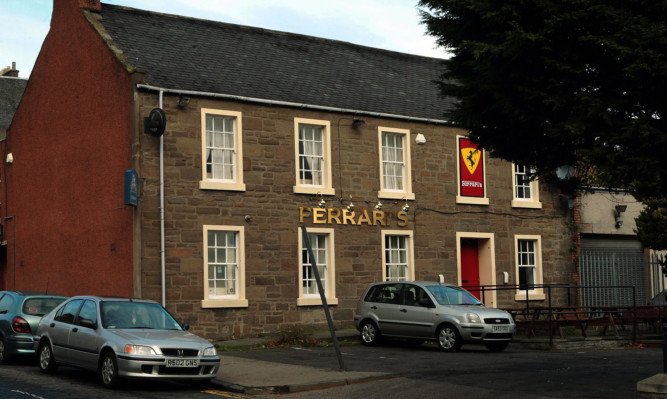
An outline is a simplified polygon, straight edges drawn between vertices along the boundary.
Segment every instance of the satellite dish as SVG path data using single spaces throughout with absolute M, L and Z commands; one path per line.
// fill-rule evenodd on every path
M 144 132 L 151 135 L 155 137 L 159 137 L 164 133 L 166 126 L 166 115 L 164 111 L 160 108 L 155 108 L 150 112 L 148 117 L 144 118 Z

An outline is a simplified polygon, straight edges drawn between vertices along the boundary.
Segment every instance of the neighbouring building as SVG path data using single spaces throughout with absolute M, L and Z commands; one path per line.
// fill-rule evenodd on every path
M 486 286 L 482 299 L 491 306 L 524 307 L 526 299 L 545 305 L 546 295 L 540 284 L 569 284 L 574 274 L 572 213 L 555 188 L 525 178 L 529 169 L 490 157 L 441 116 L 454 100 L 441 96 L 434 82 L 442 72 L 441 60 L 365 47 L 344 42 L 109 5 L 93 0 L 56 0 L 48 33 L 2 148 L 15 162 L 3 165 L 2 212 L 7 250 L 0 267 L 3 288 L 43 289 L 64 294 L 131 295 L 159 300 L 179 319 L 189 321 L 193 331 L 210 338 L 242 336 L 271 331 L 286 323 L 325 324 L 324 316 L 302 230 L 305 225 L 335 324 L 351 326 L 356 302 L 368 283 L 380 280 L 443 280 L 468 286 Z
M 612 190 L 605 188 L 591 188 L 577 195 L 574 215 L 580 239 L 579 260 L 579 268 L 574 281 L 579 284 L 590 288 L 582 290 L 580 299 L 582 304 L 591 306 L 634 305 L 646 305 L 665 289 L 665 278 L 657 260 L 662 255 L 642 246 L 635 233 L 636 225 L 635 220 L 645 206 L 624 190 Z
M 11 67 L 0 69 L 0 141 L 5 139 L 7 130 L 11 124 L 15 112 L 21 99 L 27 83 L 27 79 L 19 78 L 19 70 L 16 69 L 16 64 L 14 61 Z

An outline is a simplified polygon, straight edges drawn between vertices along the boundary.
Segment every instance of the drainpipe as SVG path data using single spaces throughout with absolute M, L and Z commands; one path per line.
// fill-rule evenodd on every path
M 160 189 L 160 244 L 161 266 L 161 302 L 163 307 L 166 307 L 166 269 L 165 246 L 165 227 L 164 182 L 164 160 L 163 156 L 164 148 L 164 140 L 163 142 L 164 133 L 159 138 L 159 142 L 160 148 L 159 152 L 160 172 L 160 183 L 159 181 Z M 163 109 L 163 91 L 159 90 L 159 108 Z

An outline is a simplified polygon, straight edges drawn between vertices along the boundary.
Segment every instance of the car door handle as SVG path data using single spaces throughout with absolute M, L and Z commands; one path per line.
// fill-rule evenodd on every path
M 52 327 L 55 327 L 55 323 L 52 323 L 48 326 Z
M 371 306 L 370 309 L 376 310 L 377 308 L 377 306 Z
M 399 310 L 402 312 L 407 312 L 407 309 L 403 308 Z
M 72 329 L 72 332 L 78 332 L 78 327 L 77 329 L 76 327 Z

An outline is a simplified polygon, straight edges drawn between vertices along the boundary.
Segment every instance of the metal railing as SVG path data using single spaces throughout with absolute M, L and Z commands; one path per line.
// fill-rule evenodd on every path
M 605 317 L 609 318 L 610 325 L 615 329 L 614 320 L 632 321 L 632 338 L 636 341 L 637 327 L 637 310 L 636 287 L 631 285 L 601 286 L 585 286 L 561 284 L 542 284 L 529 286 L 507 285 L 466 286 L 465 289 L 472 293 L 479 293 L 482 302 L 485 302 L 486 298 L 491 292 L 506 291 L 512 291 L 521 298 L 513 298 L 512 303 L 523 302 L 525 306 L 497 306 L 509 311 L 515 315 L 519 315 L 525 319 L 518 321 L 534 324 L 537 320 L 531 318 L 542 318 L 539 324 L 548 326 L 550 343 L 553 343 L 554 330 L 563 324 L 582 324 L 582 334 L 585 334 L 585 326 L 597 322 L 601 324 Z M 625 298 L 616 302 L 600 305 L 581 304 L 581 299 L 587 291 L 617 291 L 604 297 L 615 298 Z M 546 303 L 546 307 L 538 305 L 537 302 Z M 619 296 L 618 292 L 624 293 Z

